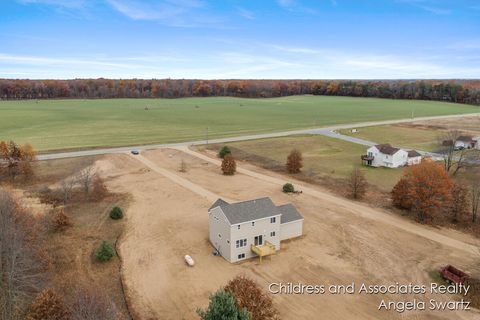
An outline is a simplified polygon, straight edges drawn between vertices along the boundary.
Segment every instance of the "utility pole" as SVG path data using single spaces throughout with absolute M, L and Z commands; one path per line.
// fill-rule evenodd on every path
M 209 127 L 206 127 L 206 143 L 208 146 L 209 140 Z
M 411 118 L 414 119 L 414 109 L 412 109 Z

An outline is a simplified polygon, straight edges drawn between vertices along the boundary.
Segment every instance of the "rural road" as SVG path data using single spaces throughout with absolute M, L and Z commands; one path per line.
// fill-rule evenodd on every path
M 369 146 L 375 143 L 352 137 L 341 135 L 334 132 L 336 130 L 373 126 L 393 124 L 430 120 L 467 117 L 468 116 L 480 116 L 480 113 L 471 113 L 469 114 L 438 116 L 410 118 L 402 119 L 378 121 L 336 125 L 328 127 L 304 129 L 280 132 L 254 135 L 249 135 L 208 140 L 202 140 L 186 142 L 158 144 L 145 145 L 122 147 L 98 149 L 46 154 L 38 155 L 37 160 L 47 160 L 67 158 L 87 156 L 108 154 L 129 152 L 134 149 L 139 151 L 166 148 L 171 148 L 195 145 L 222 143 L 280 137 L 303 134 L 318 134 L 340 139 L 363 145 Z

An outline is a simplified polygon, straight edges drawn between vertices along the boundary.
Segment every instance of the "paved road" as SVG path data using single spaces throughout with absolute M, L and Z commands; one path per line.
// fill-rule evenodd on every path
M 46 160 L 86 156 L 128 152 L 134 149 L 139 151 L 163 148 L 170 148 L 194 145 L 201 145 L 209 143 L 222 143 L 269 138 L 281 137 L 302 134 L 318 134 L 341 139 L 352 142 L 368 146 L 370 146 L 376 143 L 352 137 L 340 135 L 333 132 L 337 130 L 382 125 L 405 123 L 416 121 L 430 120 L 452 118 L 458 118 L 468 116 L 480 116 L 480 113 L 473 113 L 470 114 L 423 117 L 380 121 L 356 123 L 352 124 L 343 124 L 329 127 L 305 129 L 263 134 L 242 136 L 208 140 L 202 140 L 177 143 L 144 145 L 101 149 L 97 149 L 59 153 L 43 154 L 38 156 L 38 160 Z

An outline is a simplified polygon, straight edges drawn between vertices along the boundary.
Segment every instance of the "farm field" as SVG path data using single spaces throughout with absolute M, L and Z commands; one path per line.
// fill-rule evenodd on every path
M 303 172 L 308 176 L 319 180 L 331 178 L 347 178 L 352 169 L 355 165 L 361 165 L 360 156 L 366 153 L 366 147 L 364 146 L 336 139 L 318 135 L 301 135 L 280 138 L 262 139 L 229 143 L 227 145 L 234 148 L 233 153 L 236 158 L 247 160 L 267 168 L 283 168 L 285 164 L 287 156 L 293 148 L 300 150 L 303 156 L 304 162 Z M 383 191 L 389 192 L 398 180 L 403 175 L 403 169 L 375 168 L 363 166 L 360 169 L 364 172 L 368 182 L 378 187 Z M 222 145 L 209 145 L 208 149 L 215 151 L 219 150 Z M 205 146 L 200 147 L 201 150 L 207 147 Z
M 438 147 L 439 143 L 442 139 L 442 134 L 449 130 L 456 130 L 467 135 L 480 136 L 480 116 L 476 117 L 470 117 L 432 120 L 398 124 L 359 128 L 356 133 L 352 133 L 351 130 L 339 130 L 340 133 L 354 137 L 363 139 L 379 143 L 389 143 L 395 146 L 433 152 L 438 151 Z
M 480 271 L 473 255 L 461 249 L 453 250 L 444 243 L 429 240 L 399 227 L 420 228 L 424 233 L 444 231 L 412 224 L 386 212 L 330 195 L 320 188 L 311 185 L 322 198 L 305 193 L 301 195 L 285 195 L 279 185 L 268 180 L 266 176 L 281 180 L 290 178 L 242 163 L 242 167 L 257 173 L 257 177 L 242 173 L 227 177 L 221 174 L 218 165 L 179 150 L 164 149 L 145 152 L 138 156 L 119 154 L 105 156 L 95 164 L 113 190 L 132 193 L 132 201 L 126 214 L 127 224 L 119 250 L 122 257 L 122 272 L 127 295 L 134 312 L 142 319 L 193 319 L 197 317 L 195 310 L 208 304 L 208 296 L 236 275 L 243 274 L 253 278 L 266 291 L 270 282 L 289 282 L 309 284 L 349 284 L 353 281 L 382 284 L 395 283 L 430 283 L 429 273 L 450 260 L 475 274 Z M 256 258 L 237 264 L 230 264 L 220 257 L 213 255 L 208 239 L 208 226 L 207 211 L 215 196 L 238 201 L 269 195 L 276 204 L 292 202 L 305 217 L 304 237 L 283 243 L 281 251 L 260 263 Z M 377 311 L 381 296 L 375 295 L 273 295 L 272 299 L 282 319 L 338 318 L 343 319 L 404 319 L 402 315 L 392 311 Z M 416 319 L 476 319 L 478 312 L 449 312 L 446 318 L 442 312 L 425 311 L 408 314 Z M 195 259 L 195 267 L 189 268 L 182 259 L 186 253 Z M 188 170 L 184 174 L 177 171 L 182 160 L 187 163 Z M 478 241 L 462 234 L 465 243 L 478 245 Z M 448 295 L 436 295 L 432 298 L 442 301 L 454 298 Z M 400 295 L 400 297 L 388 296 L 389 299 L 404 300 L 413 296 Z M 389 225 L 382 222 L 390 219 L 396 220 Z M 182 180 L 190 182 L 187 188 L 182 184 Z M 443 238 L 455 243 L 453 238 Z
M 0 101 L 0 139 L 12 139 L 20 143 L 30 142 L 38 151 L 45 151 L 99 147 L 108 147 L 141 144 L 179 142 L 206 139 L 208 130 L 208 138 L 237 136 L 332 125 L 336 124 L 409 118 L 413 110 L 418 117 L 479 112 L 480 108 L 475 106 L 428 101 L 396 100 L 367 98 L 314 96 L 293 96 L 289 97 L 266 99 L 247 99 L 223 97 L 207 98 L 157 99 L 60 100 L 18 101 Z

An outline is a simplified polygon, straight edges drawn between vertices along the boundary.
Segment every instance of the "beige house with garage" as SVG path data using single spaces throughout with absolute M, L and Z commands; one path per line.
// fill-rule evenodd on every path
M 292 204 L 276 206 L 269 197 L 263 198 L 230 204 L 222 199 L 218 199 L 210 208 L 208 212 L 209 216 L 209 238 L 217 253 L 230 262 L 237 262 L 242 260 L 259 256 L 261 260 L 261 257 L 273 254 L 281 248 L 281 241 L 301 236 L 303 233 L 303 217 Z

